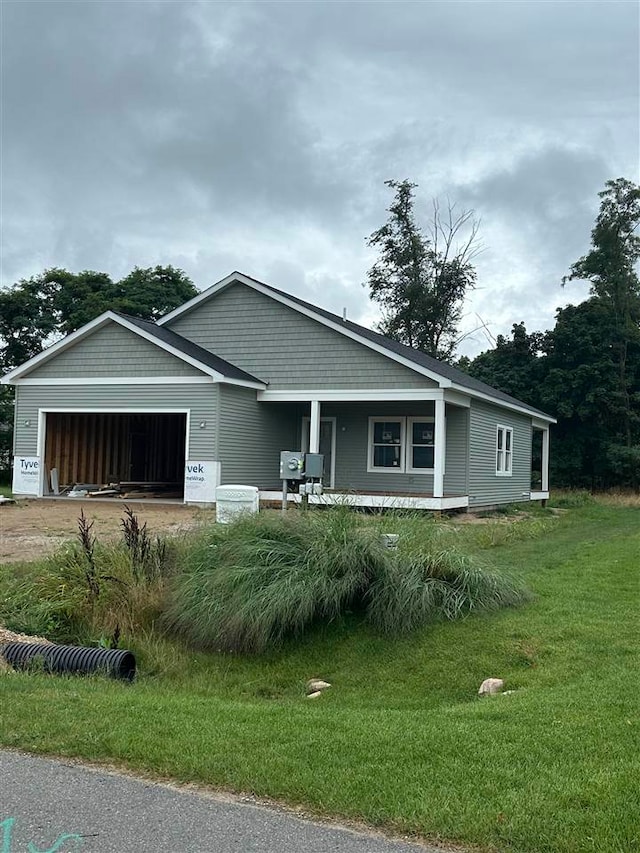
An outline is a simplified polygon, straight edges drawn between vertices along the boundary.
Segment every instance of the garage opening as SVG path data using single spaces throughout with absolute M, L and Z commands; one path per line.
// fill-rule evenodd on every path
M 45 467 L 47 479 L 55 470 L 60 493 L 68 493 L 82 491 L 116 497 L 153 497 L 182 500 L 185 462 L 186 413 L 46 413 Z

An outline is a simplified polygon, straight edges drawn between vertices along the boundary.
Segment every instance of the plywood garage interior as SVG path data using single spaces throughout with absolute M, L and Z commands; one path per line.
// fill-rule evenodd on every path
M 182 497 L 185 453 L 186 414 L 139 413 L 118 414 L 104 413 L 47 413 L 46 418 L 46 436 L 45 463 L 47 471 L 57 468 L 60 488 L 79 483 L 101 485 L 113 483 L 153 484 L 158 486 L 158 492 L 170 492 Z

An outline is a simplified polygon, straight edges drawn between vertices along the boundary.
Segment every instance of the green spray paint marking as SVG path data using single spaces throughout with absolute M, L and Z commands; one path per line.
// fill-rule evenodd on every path
M 28 842 L 27 853 L 63 853 L 63 847 L 68 842 L 73 842 L 73 847 L 68 848 L 67 853 L 71 853 L 72 850 L 79 850 L 83 841 L 82 836 L 76 834 L 64 833 L 57 838 L 52 847 L 45 850 L 39 850 L 32 842 Z M 12 833 L 15 822 L 15 818 L 7 818 L 0 823 L 0 830 L 2 834 L 2 845 L 0 849 L 0 853 L 17 853 L 17 851 L 12 851 Z

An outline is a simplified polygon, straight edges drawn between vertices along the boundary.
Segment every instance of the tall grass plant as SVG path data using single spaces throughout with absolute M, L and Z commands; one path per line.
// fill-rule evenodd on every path
M 527 599 L 526 591 L 514 581 L 485 569 L 455 549 L 449 527 L 414 516 L 364 518 L 344 506 L 315 513 L 262 514 L 207 531 L 186 555 L 184 570 L 175 577 L 165 618 L 166 626 L 199 648 L 258 653 L 290 636 L 298 636 L 317 620 L 330 621 L 351 610 L 360 611 L 377 630 L 391 634 L 403 634 L 438 618 L 456 619 L 471 612 L 518 604 Z M 400 540 L 398 549 L 386 548 L 381 533 L 397 532 Z

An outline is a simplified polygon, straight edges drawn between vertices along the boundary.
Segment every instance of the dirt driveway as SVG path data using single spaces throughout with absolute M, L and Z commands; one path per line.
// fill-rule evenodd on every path
M 125 503 L 121 501 L 106 502 L 86 501 L 72 499 L 60 500 L 45 499 L 20 501 L 13 505 L 0 505 L 0 563 L 35 560 L 51 552 L 64 542 L 75 538 L 77 534 L 77 520 L 82 507 L 86 516 L 94 522 L 93 532 L 101 540 L 117 538 L 120 534 L 120 524 Z M 211 510 L 203 510 L 178 504 L 142 503 L 130 502 L 130 506 L 137 515 L 142 525 L 145 521 L 151 534 L 175 534 L 215 519 L 215 513 Z

